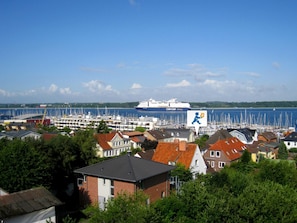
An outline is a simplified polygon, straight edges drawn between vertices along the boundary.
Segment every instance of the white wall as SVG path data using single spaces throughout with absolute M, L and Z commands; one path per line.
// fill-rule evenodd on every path
M 50 208 L 39 211 L 34 212 L 24 215 L 13 217 L 8 219 L 4 219 L 4 223 L 46 223 L 50 219 L 52 223 L 54 223 L 56 222 L 55 211 L 55 207 L 50 207 Z
M 99 207 L 104 210 L 105 204 L 101 203 L 103 202 L 106 203 L 110 197 L 111 195 L 111 183 L 109 179 L 98 178 L 98 195 Z
M 202 174 L 206 174 L 206 171 L 207 167 L 204 160 L 198 145 L 197 144 L 196 150 L 194 154 L 193 159 L 192 158 L 190 169 L 193 174 L 194 179 L 197 173 Z

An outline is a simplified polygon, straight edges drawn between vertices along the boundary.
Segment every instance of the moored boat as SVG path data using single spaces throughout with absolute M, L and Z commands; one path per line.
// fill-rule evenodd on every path
M 142 101 L 135 107 L 137 110 L 152 111 L 186 111 L 191 109 L 191 107 L 189 103 L 185 102 L 179 102 L 174 98 L 167 101 L 159 101 L 152 99 L 150 99 L 146 101 Z

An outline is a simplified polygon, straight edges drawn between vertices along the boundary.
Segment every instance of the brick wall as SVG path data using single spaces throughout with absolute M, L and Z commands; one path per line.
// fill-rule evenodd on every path
M 142 183 L 144 193 L 150 196 L 150 202 L 154 202 L 159 199 L 163 197 L 161 196 L 168 196 L 170 188 L 170 185 L 168 179 L 167 181 L 168 176 L 167 173 L 165 173 L 160 175 L 144 180 Z
M 87 176 L 85 182 L 83 182 L 82 186 L 79 186 L 80 196 L 80 204 L 84 206 L 90 204 L 98 204 L 98 179 L 97 177 Z
M 135 191 L 135 184 L 130 182 L 116 181 L 114 181 L 114 196 L 116 197 L 117 194 L 122 192 L 124 191 L 128 193 L 134 193 Z

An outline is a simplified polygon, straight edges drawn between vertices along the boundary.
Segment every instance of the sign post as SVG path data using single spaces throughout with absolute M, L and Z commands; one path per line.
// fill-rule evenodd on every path
M 198 135 L 200 126 L 201 127 L 206 127 L 207 125 L 207 111 L 205 110 L 188 110 L 187 113 L 187 126 L 190 127 L 194 127 L 195 129 L 196 135 Z

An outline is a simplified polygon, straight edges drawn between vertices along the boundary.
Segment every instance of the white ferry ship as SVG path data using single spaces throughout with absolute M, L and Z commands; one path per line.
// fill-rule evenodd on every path
M 159 101 L 152 99 L 150 99 L 146 101 L 142 101 L 135 107 L 137 110 L 152 111 L 186 111 L 191 109 L 191 107 L 189 103 L 185 102 L 179 102 L 174 98 L 167 101 Z

